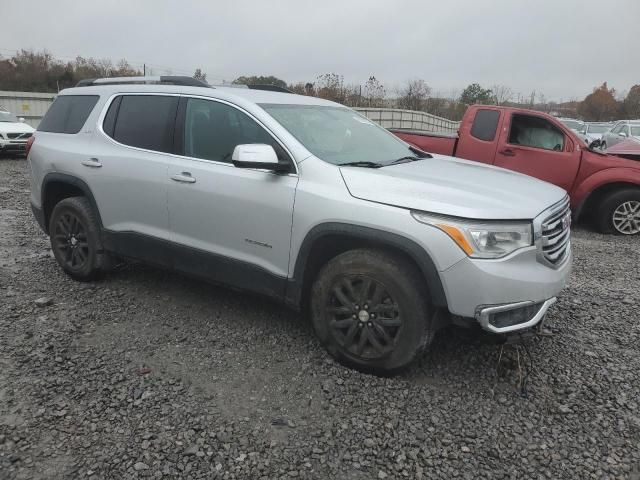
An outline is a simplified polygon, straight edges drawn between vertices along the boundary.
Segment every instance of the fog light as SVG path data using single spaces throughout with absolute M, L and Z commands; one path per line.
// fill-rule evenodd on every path
M 534 317 L 538 313 L 544 302 L 532 304 L 522 307 L 503 311 L 499 311 L 489 314 L 488 319 L 488 323 L 493 326 L 499 328 L 507 327 L 525 323 Z

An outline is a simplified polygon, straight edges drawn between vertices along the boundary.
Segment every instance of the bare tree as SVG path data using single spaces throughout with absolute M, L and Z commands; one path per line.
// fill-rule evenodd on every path
M 370 76 L 368 80 L 365 84 L 365 93 L 367 105 L 371 107 L 380 107 L 384 106 L 385 90 L 384 86 L 377 80 L 375 76 Z
M 424 80 L 420 79 L 408 80 L 402 87 L 397 90 L 398 97 L 397 101 L 400 108 L 419 111 L 425 110 L 427 101 L 429 97 L 431 90 Z
M 512 100 L 513 96 L 513 92 L 511 88 L 507 86 L 499 84 L 491 86 L 491 90 L 493 94 L 495 104 L 501 106 L 499 105 L 504 105 Z

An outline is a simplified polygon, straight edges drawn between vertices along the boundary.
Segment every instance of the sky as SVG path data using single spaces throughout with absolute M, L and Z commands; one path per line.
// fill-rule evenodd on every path
M 9 57 L 18 49 L 47 50 L 64 61 L 79 56 L 118 60 L 123 58 L 138 66 L 147 63 L 153 73 L 192 74 L 197 67 L 206 72 L 210 83 L 228 82 L 241 75 L 274 75 L 289 82 L 314 81 L 318 75 L 331 72 L 343 75 L 346 83 L 363 84 L 373 74 L 391 94 L 409 79 L 424 79 L 436 94 L 452 96 L 474 81 L 487 88 L 497 84 L 509 86 L 516 95 L 528 96 L 534 90 L 550 101 L 581 99 L 605 80 L 621 94 L 640 81 L 640 0 L 534 0 L 367 0 L 127 0 L 74 1 L 62 0 L 0 1 L 12 5 L 1 9 L 0 56 Z

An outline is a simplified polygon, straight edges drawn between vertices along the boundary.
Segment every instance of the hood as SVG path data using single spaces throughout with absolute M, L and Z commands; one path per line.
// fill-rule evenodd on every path
M 544 210 L 565 197 L 566 193 L 563 189 L 531 177 L 508 170 L 470 161 L 437 155 L 432 158 L 375 169 L 352 167 L 341 167 L 341 172 L 351 195 L 357 198 L 405 208 L 453 216 L 475 219 L 505 220 L 512 219 L 533 219 Z
M 15 122 L 0 122 L 0 133 L 31 133 L 35 132 L 35 129 L 29 125 L 25 123 Z

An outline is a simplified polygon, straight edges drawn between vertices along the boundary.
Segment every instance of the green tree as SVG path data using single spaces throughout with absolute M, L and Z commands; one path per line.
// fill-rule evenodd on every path
M 248 85 L 272 85 L 284 88 L 287 88 L 287 83 L 283 80 L 277 77 L 273 76 L 241 76 L 232 81 L 233 84 Z
M 615 97 L 615 89 L 609 89 L 606 81 L 602 85 L 594 89 L 592 93 L 586 96 L 584 100 L 578 105 L 578 113 L 585 121 L 607 121 L 616 119 L 620 113 L 620 106 Z
M 489 89 L 484 89 L 478 83 L 473 83 L 466 87 L 463 91 L 460 98 L 460 102 L 467 105 L 480 104 L 491 104 L 494 100 L 493 92 Z

